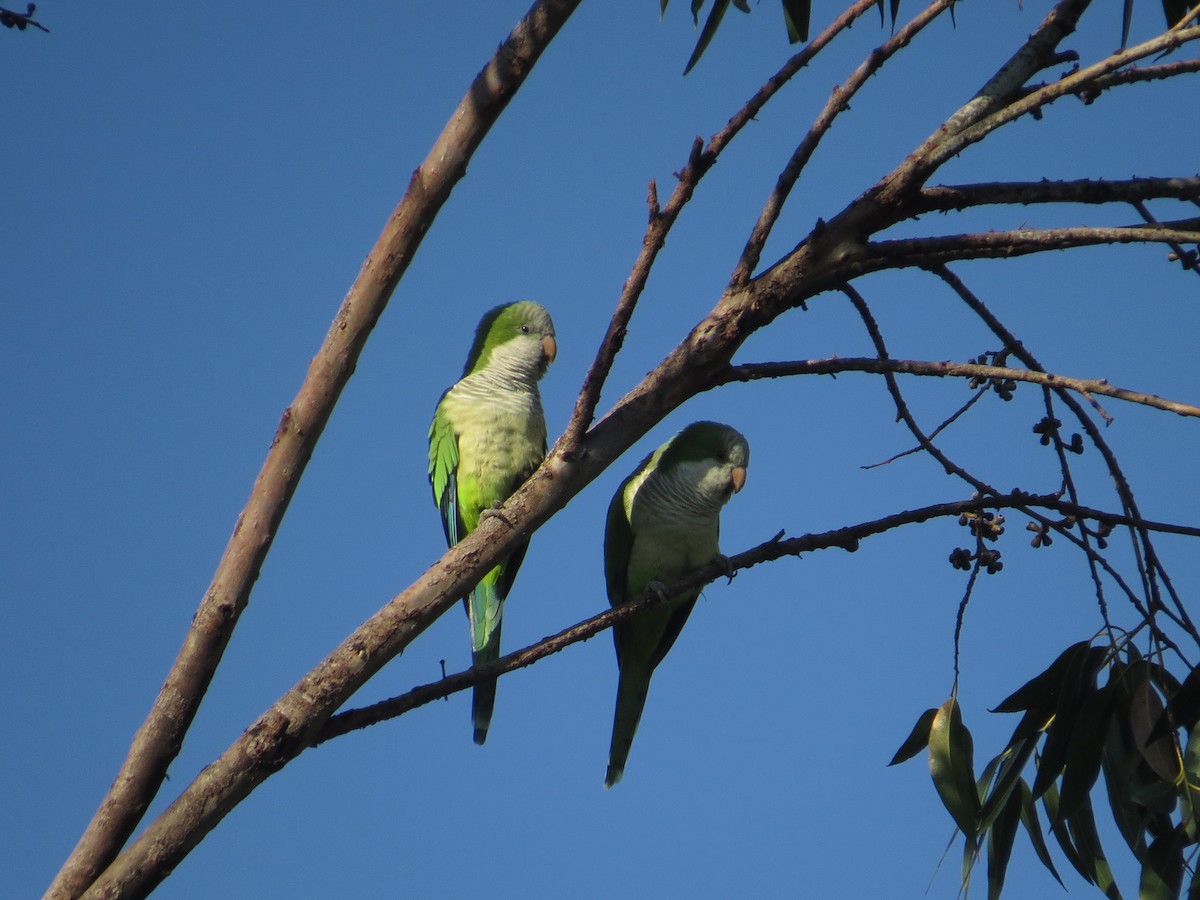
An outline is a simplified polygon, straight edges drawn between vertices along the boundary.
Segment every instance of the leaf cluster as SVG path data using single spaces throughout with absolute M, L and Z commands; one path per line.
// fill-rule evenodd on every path
M 715 0 L 706 18 L 696 45 L 684 69 L 685 76 L 694 67 L 710 44 L 730 5 L 747 14 L 752 10 L 747 0 Z M 811 15 L 811 0 L 781 0 L 789 43 L 806 42 L 809 38 Z M 1169 28 L 1182 20 L 1191 8 L 1192 0 L 1161 0 L 1164 17 Z M 1122 12 L 1121 48 L 1127 45 L 1132 18 L 1134 0 L 1124 0 Z M 707 0 L 691 0 L 691 10 L 694 22 L 699 28 L 699 15 Z M 889 0 L 888 4 L 893 30 L 899 12 L 900 0 Z M 881 25 L 886 24 L 884 0 L 877 0 Z M 660 11 L 664 15 L 670 0 L 660 0 Z
M 992 712 L 1022 715 L 1004 749 L 975 774 L 973 740 L 954 695 L 939 707 L 925 711 L 890 763 L 895 765 L 926 750 L 935 789 L 965 839 L 962 878 L 965 891 L 974 865 L 986 847 L 989 900 L 1000 897 L 1019 825 L 1025 831 L 1040 862 L 1062 883 L 1047 845 L 1038 810 L 1040 804 L 1050 834 L 1071 866 L 1108 898 L 1121 897 L 1098 834 L 1091 796 L 1101 777 L 1116 826 L 1141 868 L 1138 896 L 1155 900 L 1180 897 L 1187 881 L 1187 897 L 1200 897 L 1200 879 L 1188 861 L 1200 847 L 1200 671 L 1192 668 L 1181 682 L 1158 660 L 1142 656 L 1133 644 L 1096 646 L 1085 640 L 1068 647 L 1050 665 L 1003 700 Z

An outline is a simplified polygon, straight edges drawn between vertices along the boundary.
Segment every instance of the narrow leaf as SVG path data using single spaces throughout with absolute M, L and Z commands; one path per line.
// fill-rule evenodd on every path
M 1112 900 L 1120 900 L 1121 895 L 1101 846 L 1090 801 L 1086 801 L 1079 810 L 1066 821 L 1081 861 L 1090 869 L 1091 879 L 1102 892 Z
M 981 811 L 981 828 L 985 829 L 989 827 L 1006 803 L 1013 790 L 1021 779 L 1021 773 L 1036 748 L 1037 737 L 1033 734 L 1020 738 L 1015 734 L 1002 755 L 1003 763 L 998 772 L 995 784 L 990 796 L 986 798 Z
M 1162 4 L 1167 26 L 1172 27 L 1178 23 L 1193 5 L 1193 0 L 1163 0 Z
M 1064 855 L 1079 874 L 1090 884 L 1094 885 L 1095 881 L 1091 866 L 1086 864 L 1077 850 L 1066 823 L 1058 815 L 1058 796 L 1057 789 L 1052 783 L 1043 796 L 1042 800 L 1050 823 L 1051 831 Z
M 997 818 L 994 825 L 988 832 L 988 900 L 999 900 L 1012 850 L 1018 825 L 1022 814 L 1022 798 L 1020 793 L 1013 793 Z
M 1151 742 L 1177 728 L 1182 728 L 1189 731 L 1200 721 L 1200 667 L 1191 670 L 1177 690 L 1166 693 L 1170 698 L 1163 713 L 1156 722 L 1148 737 Z
M 702 30 L 696 46 L 682 74 L 687 75 L 697 62 L 712 40 L 732 0 L 714 0 L 714 5 L 710 11 Z M 699 7 L 703 5 L 703 0 L 693 0 L 692 8 L 694 16 L 698 13 Z
M 962 722 L 961 713 L 957 700 L 953 697 L 937 710 L 932 723 L 929 739 L 929 765 L 936 790 L 957 825 L 971 843 L 977 838 L 980 807 L 973 770 L 973 742 L 969 731 Z
M 1149 848 L 1142 869 L 1139 890 L 1139 900 L 1177 900 L 1182 886 L 1184 863 L 1182 851 L 1182 830 L 1176 830 L 1157 839 Z
M 1054 710 L 1057 702 L 1057 692 L 1064 673 L 1076 657 L 1087 652 L 1090 646 L 1086 640 L 1073 645 L 1064 650 L 1047 669 L 1030 680 L 994 708 L 991 712 L 1004 713 L 1023 711 L 1035 708 L 1044 710 L 1048 712 Z
M 810 27 L 811 11 L 811 0 L 781 0 L 790 44 L 808 40 Z M 879 0 L 881 12 L 882 15 L 882 0 Z
M 747 0 L 731 0 L 734 6 L 745 14 L 749 14 L 751 10 Z
M 1105 737 L 1102 764 L 1109 804 L 1114 820 L 1131 851 L 1140 861 L 1146 846 L 1144 836 L 1147 814 L 1145 808 L 1133 800 L 1132 794 L 1137 785 L 1136 778 L 1139 768 L 1146 768 L 1140 755 L 1132 745 L 1132 740 L 1125 734 L 1120 722 L 1115 719 L 1110 722 L 1109 730 Z
M 1122 16 L 1122 26 L 1121 39 L 1119 47 L 1123 50 L 1127 45 L 1133 9 L 1133 4 L 1134 0 L 1124 0 Z M 1164 0 L 1164 10 L 1166 1 L 1168 0 Z
M 1129 724 L 1136 746 L 1155 773 L 1166 782 L 1173 785 L 1177 783 L 1180 773 L 1180 757 L 1174 733 L 1170 732 L 1150 741 L 1151 733 L 1156 723 L 1162 715 L 1164 707 L 1159 696 L 1147 679 L 1141 679 L 1132 689 Z
M 888 764 L 890 766 L 898 764 L 911 758 L 927 748 L 931 727 L 938 710 L 937 708 L 931 708 L 926 710 L 921 714 L 909 735 L 902 744 Z
M 1090 792 L 1100 773 L 1104 741 L 1099 737 L 1106 733 L 1113 706 L 1113 691 L 1107 687 L 1087 694 L 1074 725 L 1067 750 L 1061 783 L 1059 815 L 1067 819 L 1078 810 Z
M 1200 833 L 1200 728 L 1193 728 L 1189 736 L 1184 756 L 1183 772 L 1185 781 L 1182 786 L 1184 827 L 1189 838 L 1194 841 Z
M 704 4 L 705 0 L 692 0 L 691 5 L 691 12 L 693 16 L 694 25 L 699 26 L 699 13 Z
M 1021 821 L 1030 839 L 1038 858 L 1060 884 L 1065 887 L 1054 865 L 1043 836 L 1036 807 L 1029 785 L 1022 779 L 1018 785 L 1021 802 Z
M 1104 649 L 1088 647 L 1085 652 L 1074 654 L 1070 659 L 1057 687 L 1053 719 L 1046 730 L 1047 737 L 1043 748 L 1037 774 L 1032 789 L 1035 797 L 1039 797 L 1064 769 L 1067 761 L 1067 755 L 1081 708 L 1088 695 L 1096 691 L 1095 672 L 1105 653 Z

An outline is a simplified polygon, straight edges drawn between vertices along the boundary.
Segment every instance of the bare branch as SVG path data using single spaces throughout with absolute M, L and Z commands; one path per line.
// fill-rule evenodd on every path
M 757 565 L 834 547 L 855 553 L 863 539 L 905 526 L 945 518 L 956 518 L 964 514 L 1009 508 L 1027 511 L 1043 508 L 1069 516 L 1113 525 L 1133 524 L 1155 531 L 1200 537 L 1200 528 L 1140 520 L 1133 522 L 1125 516 L 1064 502 L 1056 495 L 1034 495 L 1017 492 L 1006 495 L 947 502 L 914 509 L 856 525 L 784 540 L 781 533 L 753 548 L 728 557 L 729 568 L 713 562 L 669 586 L 662 597 L 650 591 L 619 606 L 608 609 L 526 647 L 507 654 L 492 663 L 464 670 L 369 706 L 345 711 L 330 718 L 312 740 L 313 747 L 335 738 L 395 718 L 434 701 L 530 665 L 601 632 L 667 599 Z
M 1027 114 L 1031 114 L 1065 96 L 1093 92 L 1097 81 L 1141 59 L 1176 49 L 1186 43 L 1200 38 L 1200 26 L 1185 29 L 1168 31 L 1135 47 L 1119 51 L 1096 63 L 1069 74 L 1055 82 L 1030 91 L 1022 97 L 958 133 L 940 147 L 928 162 L 938 165 L 980 140 L 994 130 Z
M 48 897 L 77 897 L 115 857 L 137 825 L 175 758 L 243 609 L 306 464 L 375 324 L 436 215 L 466 171 L 467 162 L 580 0 L 538 0 L 477 76 L 412 180 L 346 297 L 293 403 L 284 413 L 260 473 L 178 655 L 109 792 L 79 842 L 48 890 Z M 141 873 L 151 887 L 171 869 Z
M 1149 243 L 1188 244 L 1200 242 L 1200 217 L 1156 224 L 1109 227 L 1078 227 L 1000 231 L 870 242 L 846 254 L 847 267 L 856 275 L 888 268 L 912 266 L 930 267 L 956 260 L 995 258 L 1007 258 L 1041 252 L 1107 244 Z
M 837 116 L 849 109 L 849 102 L 862 86 L 898 51 L 907 46 L 927 25 L 953 5 L 954 0 L 936 0 L 915 18 L 869 54 L 850 76 L 846 83 L 836 88 L 782 171 L 748 239 L 730 280 L 731 287 L 747 283 L 758 263 L 762 250 L 781 212 L 787 198 L 822 139 L 832 126 Z
M 936 186 L 923 189 L 909 207 L 913 217 L 928 212 L 958 210 L 992 204 L 1016 204 L 1027 205 L 1057 203 L 1105 204 L 1117 202 L 1132 203 L 1153 199 L 1172 199 L 1200 201 L 1200 177 L 1184 178 L 1137 178 L 1120 181 L 1097 179 L 1086 179 L 1071 181 L 1001 182 L 984 184 Z
M 730 367 L 721 379 L 721 383 L 746 382 L 762 379 L 802 375 L 832 375 L 853 371 L 880 374 L 887 372 L 933 377 L 986 378 L 1007 379 L 1075 391 L 1083 395 L 1098 394 L 1191 417 L 1200 417 L 1200 407 L 1110 385 L 1106 380 L 1082 379 L 1045 372 L 1001 366 L 940 361 L 882 359 L 871 357 L 835 357 L 830 359 L 743 364 Z

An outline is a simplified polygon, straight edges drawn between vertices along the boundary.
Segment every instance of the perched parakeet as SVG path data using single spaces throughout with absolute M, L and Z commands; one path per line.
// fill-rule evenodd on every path
M 539 467 L 547 452 L 547 431 L 537 383 L 556 356 L 555 330 L 548 312 L 540 305 L 528 300 L 492 308 L 480 321 L 462 378 L 441 396 L 430 428 L 429 477 L 448 543 L 452 547 L 476 528 L 483 513 L 502 503 Z M 483 664 L 499 658 L 503 606 L 528 546 L 527 540 L 484 576 L 464 602 L 469 620 L 473 665 Z M 475 743 L 484 744 L 492 715 L 496 686 L 494 681 L 474 687 L 472 709 Z
M 609 603 L 615 607 L 639 595 L 649 587 L 656 590 L 721 557 L 718 545 L 720 509 L 745 482 L 750 449 L 745 438 L 730 426 L 704 421 L 690 424 L 643 461 L 621 485 L 610 504 L 605 534 L 604 559 Z M 671 648 L 693 608 L 700 592 L 696 589 L 615 625 L 613 633 L 619 671 L 619 681 L 605 787 L 610 787 L 621 778 L 646 699 L 652 673 Z

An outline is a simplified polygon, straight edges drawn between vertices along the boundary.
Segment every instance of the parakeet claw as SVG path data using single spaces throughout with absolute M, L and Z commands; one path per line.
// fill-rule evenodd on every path
M 502 503 L 496 501 L 492 507 L 481 510 L 479 517 L 481 521 L 486 518 L 494 517 L 498 519 L 511 529 L 514 527 L 511 521 L 501 512 Z
M 713 558 L 713 562 L 721 568 L 723 573 L 728 580 L 731 584 L 735 576 L 736 572 L 729 560 L 725 555 L 719 553 Z
M 652 580 L 646 584 L 646 590 L 651 591 L 655 595 L 659 602 L 665 602 L 669 595 L 665 584 L 656 580 Z

